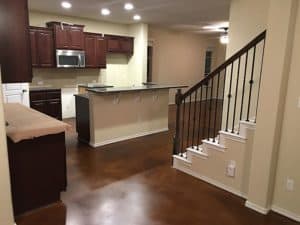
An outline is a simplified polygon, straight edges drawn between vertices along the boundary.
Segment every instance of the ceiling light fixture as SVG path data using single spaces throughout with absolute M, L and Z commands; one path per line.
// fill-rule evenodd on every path
M 229 43 L 229 39 L 228 35 L 222 35 L 220 38 L 220 43 L 224 44 L 228 44 Z
M 141 16 L 137 14 L 133 16 L 133 18 L 136 22 L 137 21 L 141 20 Z
M 220 37 L 220 42 L 223 44 L 228 44 L 229 42 L 228 28 L 223 28 L 224 32 Z
M 102 9 L 101 10 L 101 14 L 105 16 L 110 15 L 110 13 L 111 13 L 109 9 L 105 8 L 104 8 Z
M 72 6 L 72 4 L 70 2 L 64 1 L 62 3 L 61 1 L 61 6 L 66 9 L 70 9 Z
M 131 3 L 125 3 L 124 5 L 124 9 L 129 11 L 134 9 L 134 5 Z

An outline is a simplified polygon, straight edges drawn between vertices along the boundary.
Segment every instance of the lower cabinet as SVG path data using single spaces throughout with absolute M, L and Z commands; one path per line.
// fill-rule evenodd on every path
M 59 89 L 54 89 L 56 90 L 50 89 L 52 90 L 31 90 L 30 93 L 30 107 L 38 111 L 48 115 L 59 120 L 62 120 L 62 115 L 61 94 L 61 90 Z

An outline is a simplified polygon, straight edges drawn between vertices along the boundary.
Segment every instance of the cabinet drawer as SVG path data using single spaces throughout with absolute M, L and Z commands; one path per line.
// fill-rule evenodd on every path
M 61 92 L 59 91 L 47 91 L 46 94 L 46 98 L 47 100 L 52 99 L 56 99 L 60 100 L 61 98 Z
M 30 91 L 30 101 L 38 101 L 45 100 L 46 98 L 46 93 L 42 91 Z

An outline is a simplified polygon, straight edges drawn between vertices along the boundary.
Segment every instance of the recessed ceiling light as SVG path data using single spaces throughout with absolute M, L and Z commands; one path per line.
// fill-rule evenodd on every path
M 110 15 L 111 11 L 109 9 L 105 8 L 101 9 L 101 14 L 105 16 Z
M 65 1 L 64 0 L 61 4 L 62 7 L 68 9 L 70 9 L 72 6 L 73 5 L 69 2 Z
M 124 6 L 125 11 L 126 10 L 130 10 L 134 9 L 134 5 L 131 3 L 125 3 Z
M 137 14 L 133 16 L 133 19 L 137 21 L 141 20 L 141 16 Z

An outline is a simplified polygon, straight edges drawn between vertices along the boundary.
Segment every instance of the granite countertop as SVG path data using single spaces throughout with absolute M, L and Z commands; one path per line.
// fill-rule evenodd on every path
M 78 87 L 89 88 L 111 88 L 115 86 L 110 85 L 101 84 L 95 83 L 89 83 L 87 84 L 78 84 Z
M 30 86 L 29 89 L 31 91 L 40 91 L 55 90 L 59 90 L 62 88 L 59 88 L 51 86 Z
M 154 90 L 165 89 L 176 89 L 185 88 L 189 86 L 183 85 L 143 85 L 143 86 L 125 87 L 121 87 L 103 88 L 90 88 L 86 89 L 90 92 L 97 93 L 112 93 L 121 92 L 140 91 Z

